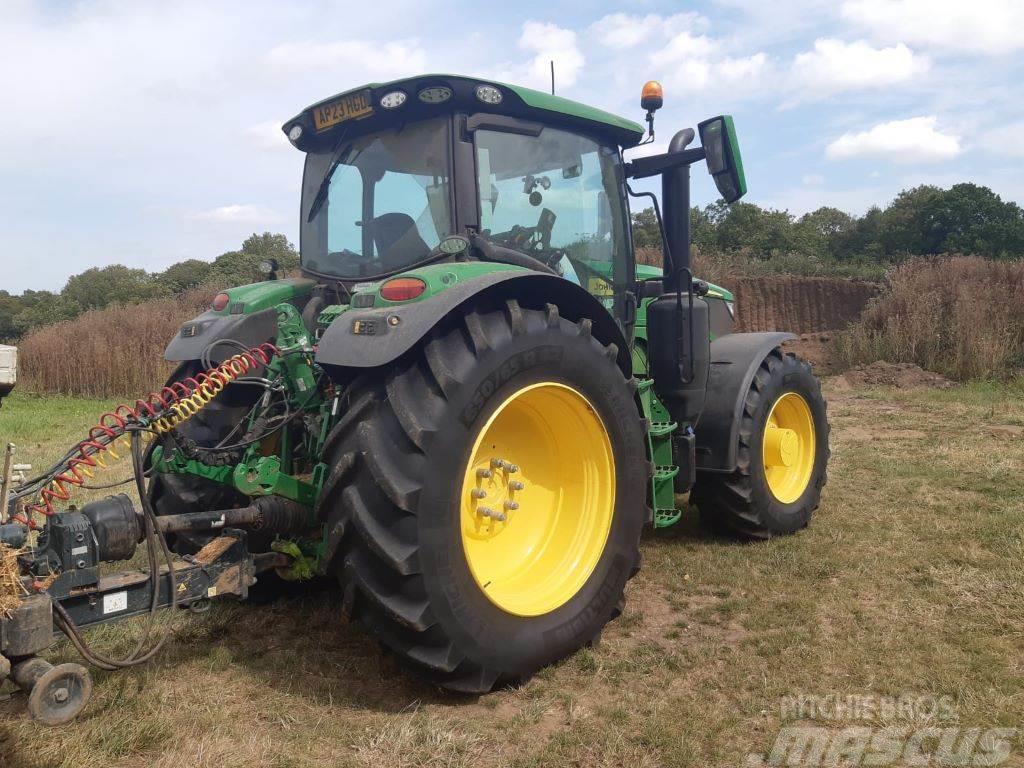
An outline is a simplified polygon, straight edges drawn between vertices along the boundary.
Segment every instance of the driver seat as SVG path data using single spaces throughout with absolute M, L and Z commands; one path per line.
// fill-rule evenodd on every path
M 396 270 L 419 261 L 427 257 L 431 250 L 419 233 L 414 220 L 409 214 L 394 212 L 383 214 L 373 219 L 373 238 L 383 267 L 388 271 Z

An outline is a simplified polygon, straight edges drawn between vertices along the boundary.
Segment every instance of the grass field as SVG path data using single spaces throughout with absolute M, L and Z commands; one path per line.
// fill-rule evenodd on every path
M 155 662 L 137 671 L 96 673 L 93 703 L 76 723 L 56 731 L 34 727 L 14 700 L 0 704 L 0 766 L 128 767 L 133 766 L 522 766 L 744 766 L 748 755 L 769 753 L 780 729 L 800 721 L 781 704 L 786 696 L 947 696 L 960 726 L 1017 728 L 1024 720 L 1024 481 L 1024 391 L 981 385 L 943 390 L 853 390 L 832 380 L 828 384 L 833 456 L 823 504 L 809 529 L 794 537 L 750 546 L 714 538 L 692 521 L 643 539 L 644 569 L 629 585 L 627 612 L 606 630 L 602 643 L 544 671 L 526 686 L 477 699 L 445 695 L 409 676 L 362 631 L 341 621 L 337 596 L 327 591 L 264 606 L 219 604 L 207 614 L 173 616 L 174 638 Z M 14 396 L 0 412 L 0 439 L 19 443 L 21 460 L 52 461 L 102 403 Z M 93 633 L 97 646 L 117 646 L 135 630 L 122 625 Z M 830 729 L 886 723 L 876 720 L 828 719 L 818 723 Z M 1008 764 L 1021 764 L 1024 743 L 1016 740 Z M 70 660 L 74 654 L 61 644 L 50 656 Z

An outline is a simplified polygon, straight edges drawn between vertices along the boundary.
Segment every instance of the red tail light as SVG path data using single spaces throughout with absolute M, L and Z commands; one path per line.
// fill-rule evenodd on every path
M 385 299 L 389 301 L 407 301 L 418 297 L 425 291 L 426 286 L 425 282 L 417 278 L 395 278 L 384 283 L 380 290 L 380 295 Z
M 230 296 L 226 293 L 219 293 L 214 298 L 211 305 L 212 309 L 216 311 L 222 311 L 227 307 L 230 301 Z

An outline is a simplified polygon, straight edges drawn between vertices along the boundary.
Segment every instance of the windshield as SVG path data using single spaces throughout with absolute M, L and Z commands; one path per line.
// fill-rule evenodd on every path
M 303 182 L 301 255 L 305 269 L 346 279 L 372 278 L 398 272 L 425 259 L 443 238 L 452 233 L 448 118 L 415 123 L 395 130 L 362 136 L 348 141 L 343 134 L 333 149 L 307 154 Z

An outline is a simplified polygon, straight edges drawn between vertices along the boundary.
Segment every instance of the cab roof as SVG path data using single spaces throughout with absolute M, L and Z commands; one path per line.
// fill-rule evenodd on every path
M 384 83 L 369 83 L 315 103 L 284 124 L 282 129 L 294 146 L 304 151 L 316 151 L 333 145 L 342 127 L 350 137 L 407 122 L 455 112 L 496 114 L 549 125 L 555 125 L 593 134 L 624 147 L 634 146 L 643 138 L 644 130 L 640 124 L 593 107 L 540 91 L 481 78 L 444 74 L 428 74 Z M 478 96 L 479 86 L 488 86 L 500 93 L 500 100 L 485 101 Z M 384 107 L 381 100 L 387 95 L 389 107 Z

